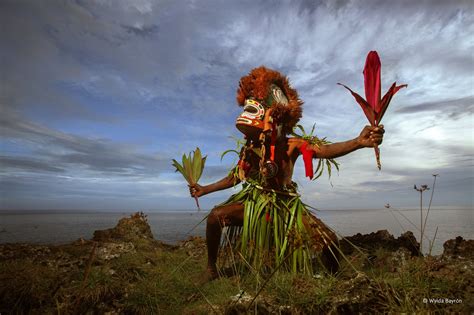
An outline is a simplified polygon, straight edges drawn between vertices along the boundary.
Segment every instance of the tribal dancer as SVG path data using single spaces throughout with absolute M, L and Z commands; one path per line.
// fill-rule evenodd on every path
M 338 270 L 337 237 L 323 222 L 314 216 L 300 199 L 296 185 L 292 180 L 293 169 L 297 158 L 302 154 L 308 178 L 314 176 L 312 159 L 318 159 L 329 166 L 331 159 L 345 155 L 356 150 L 381 144 L 384 131 L 383 126 L 373 127 L 367 125 L 355 139 L 332 144 L 314 137 L 288 137 L 302 115 L 302 102 L 298 97 L 297 91 L 290 86 L 287 78 L 278 72 L 262 66 L 254 69 L 246 76 L 241 78 L 237 92 L 237 102 L 243 109 L 243 113 L 237 118 L 236 126 L 245 136 L 246 142 L 240 153 L 240 159 L 237 166 L 224 178 L 210 185 L 202 186 L 198 184 L 190 185 L 191 196 L 199 197 L 243 183 L 243 189 L 212 210 L 207 218 L 206 239 L 208 254 L 207 272 L 209 280 L 218 277 L 217 260 L 223 227 L 228 226 L 227 234 L 232 238 L 235 251 L 240 253 L 246 263 L 259 272 L 279 267 L 294 272 L 312 273 L 315 260 L 320 262 L 332 271 Z

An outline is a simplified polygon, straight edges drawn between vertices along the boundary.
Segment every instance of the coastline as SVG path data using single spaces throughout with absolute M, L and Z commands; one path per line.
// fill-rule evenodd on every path
M 30 210 L 5 214 L 0 211 L 0 243 L 24 242 L 38 244 L 65 244 L 81 238 L 88 239 L 92 238 L 94 231 L 114 226 L 119 219 L 132 213 L 131 211 L 77 211 L 53 210 L 44 211 Z M 417 229 L 419 224 L 419 210 L 404 210 L 391 212 L 387 209 L 370 210 L 366 209 L 353 210 L 321 210 L 314 213 L 337 233 L 340 237 L 353 235 L 359 233 L 367 234 L 379 230 L 387 230 L 394 235 L 400 235 L 409 230 L 413 231 L 418 239 Z M 207 213 L 205 209 L 200 212 L 195 211 L 161 211 L 147 212 L 149 225 L 155 238 L 167 243 L 175 245 L 191 236 L 204 236 L 206 223 L 201 221 Z M 461 235 L 464 239 L 474 239 L 474 232 L 471 227 L 473 222 L 472 211 L 468 209 L 456 210 L 443 209 L 435 209 L 431 211 L 426 230 L 426 242 L 434 239 L 433 254 L 439 254 L 443 253 L 443 242 Z
M 205 241 L 199 237 L 192 237 L 173 246 L 154 239 L 145 214 L 135 214 L 128 218 L 123 218 L 115 228 L 97 231 L 91 240 L 80 239 L 71 243 L 60 245 L 0 244 L 0 312 L 30 312 L 53 313 L 93 312 L 114 314 L 125 313 L 170 313 L 197 314 L 222 313 L 245 314 L 261 281 L 250 275 L 223 276 L 219 279 L 202 285 L 198 285 L 205 268 Z M 473 300 L 474 240 L 455 239 L 446 242 L 444 253 L 437 256 L 419 257 L 413 253 L 413 238 L 409 234 L 395 238 L 385 230 L 365 235 L 359 234 L 347 238 L 357 245 L 357 251 L 344 250 L 350 263 L 342 263 L 341 271 L 335 276 L 322 271 L 310 277 L 277 273 L 253 302 L 255 307 L 262 312 L 289 314 L 295 313 L 406 312 L 470 312 L 474 310 Z

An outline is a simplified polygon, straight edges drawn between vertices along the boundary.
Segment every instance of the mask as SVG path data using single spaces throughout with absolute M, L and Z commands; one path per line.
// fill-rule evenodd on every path
M 264 127 L 265 108 L 261 103 L 253 99 L 246 99 L 243 113 L 237 118 L 236 123 L 236 127 L 244 134 L 248 136 L 254 136 L 259 134 L 263 131 Z

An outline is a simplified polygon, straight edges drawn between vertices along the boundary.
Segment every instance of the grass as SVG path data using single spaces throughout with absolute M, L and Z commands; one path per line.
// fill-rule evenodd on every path
M 44 307 L 51 301 L 55 291 L 57 291 L 58 287 L 62 282 L 60 277 L 54 271 L 54 270 L 46 265 L 39 265 L 29 260 L 18 260 L 14 259 L 0 263 L 0 294 L 0 300 L 8 300 L 10 305 L 14 309 L 19 309 L 23 308 L 32 309 Z
M 303 314 L 334 313 L 406 313 L 451 312 L 465 313 L 471 311 L 468 301 L 472 301 L 472 272 L 462 266 L 473 262 L 443 261 L 435 257 L 413 257 L 380 249 L 369 254 L 358 251 L 347 257 L 349 262 L 343 261 L 339 274 L 331 275 L 321 271 L 317 275 L 291 274 L 283 271 L 277 272 L 269 279 L 261 279 L 250 273 L 221 278 L 208 283 L 200 284 L 206 265 L 205 247 L 202 240 L 198 239 L 176 248 L 165 247 L 152 240 L 136 240 L 133 251 L 125 252 L 114 258 L 105 261 L 98 254 L 91 262 L 87 278 L 85 274 L 93 243 L 63 245 L 52 248 L 49 255 L 22 255 L 21 248 L 12 248 L 17 258 L 0 261 L 0 313 L 55 313 L 59 314 L 116 312 L 126 314 L 254 314 L 256 310 L 260 313 Z M 463 304 L 424 304 L 422 298 L 446 298 L 462 298 Z M 265 286 L 253 304 L 249 304 L 265 282 Z M 99 243 L 98 250 L 105 245 Z
M 279 274 L 275 277 L 274 277 L 268 287 L 267 293 L 274 296 L 277 302 L 283 305 L 288 305 L 292 309 L 299 309 L 303 311 L 315 311 L 320 310 L 321 305 L 325 305 L 330 299 L 330 294 L 337 284 L 337 280 L 336 277 L 327 276 L 323 278 L 318 279 L 301 275 Z

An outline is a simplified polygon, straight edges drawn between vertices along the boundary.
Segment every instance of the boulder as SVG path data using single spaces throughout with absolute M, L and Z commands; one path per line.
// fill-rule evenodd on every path
M 133 214 L 129 217 L 120 219 L 118 223 L 114 228 L 103 230 L 98 230 L 94 232 L 93 240 L 100 242 L 132 242 L 141 239 L 150 240 L 154 240 L 153 235 L 150 227 L 147 221 L 146 216 L 143 212 L 138 212 Z
M 355 235 L 343 238 L 339 243 L 344 254 L 349 255 L 353 253 L 355 249 L 353 245 L 366 250 L 370 253 L 375 252 L 378 248 L 382 248 L 386 250 L 395 252 L 401 248 L 407 249 L 411 254 L 413 256 L 419 255 L 419 248 L 420 246 L 412 232 L 408 231 L 404 233 L 396 239 L 386 230 L 381 230 L 368 234 L 363 234 L 359 233 Z
M 452 258 L 474 258 L 474 240 L 465 240 L 460 236 L 453 239 L 446 241 L 443 245 L 444 248 L 443 257 Z

